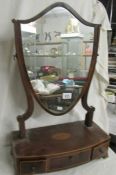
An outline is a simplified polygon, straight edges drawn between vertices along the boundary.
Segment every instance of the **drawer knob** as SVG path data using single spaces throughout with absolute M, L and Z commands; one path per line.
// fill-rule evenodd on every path
M 34 166 L 32 166 L 32 172 L 35 173 L 36 171 L 36 167 Z
M 74 156 L 69 156 L 70 161 L 73 157 Z
M 99 152 L 101 153 L 105 153 L 104 152 L 103 148 L 99 148 Z

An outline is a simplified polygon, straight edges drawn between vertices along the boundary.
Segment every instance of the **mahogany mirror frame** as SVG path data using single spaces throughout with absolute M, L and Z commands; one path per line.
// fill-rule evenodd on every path
M 17 119 L 19 123 L 19 127 L 20 137 L 23 138 L 26 136 L 25 121 L 26 120 L 32 115 L 34 109 L 34 105 L 33 96 L 36 100 L 44 110 L 53 115 L 63 115 L 71 110 L 77 103 L 81 98 L 82 105 L 87 112 L 86 114 L 85 121 L 85 125 L 88 127 L 92 125 L 93 115 L 93 113 L 95 109 L 93 106 L 89 106 L 87 103 L 87 98 L 90 85 L 94 72 L 97 58 L 98 54 L 99 35 L 100 33 L 100 24 L 94 24 L 86 21 L 71 7 L 67 4 L 63 2 L 57 2 L 49 6 L 44 10 L 37 15 L 32 18 L 24 20 L 19 20 L 13 19 L 15 35 L 16 56 L 18 63 L 18 64 L 21 77 L 24 87 L 26 95 L 27 101 L 27 109 L 25 113 L 21 115 L 18 116 Z M 67 110 L 57 114 L 47 109 L 42 103 L 39 97 L 38 97 L 33 89 L 28 76 L 25 64 L 24 58 L 22 45 L 21 30 L 21 24 L 26 24 L 30 22 L 32 22 L 40 18 L 55 7 L 62 7 L 67 10 L 82 23 L 87 26 L 93 27 L 94 29 L 94 35 L 93 52 L 89 70 L 86 83 L 85 84 L 79 96 L 75 101 Z

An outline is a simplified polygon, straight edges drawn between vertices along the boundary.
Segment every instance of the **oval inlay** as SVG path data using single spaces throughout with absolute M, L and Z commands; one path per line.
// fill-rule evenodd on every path
M 63 133 L 57 133 L 52 136 L 53 139 L 60 140 L 65 140 L 70 138 L 71 136 L 71 134 L 69 133 L 65 133 L 61 132 Z

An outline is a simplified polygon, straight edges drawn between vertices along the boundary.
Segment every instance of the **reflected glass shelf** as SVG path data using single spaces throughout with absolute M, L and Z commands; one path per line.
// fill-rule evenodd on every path
M 78 54 L 72 54 L 58 55 L 52 55 L 48 54 L 50 55 L 44 54 L 46 55 L 42 54 L 26 54 L 23 56 L 30 57 L 51 57 L 56 58 L 54 57 L 59 57 L 68 56 L 66 57 L 71 56 L 71 57 L 78 56 L 86 56 L 84 55 L 79 54 L 81 55 Z M 90 56 L 92 55 L 87 55 Z
M 65 38 L 63 39 L 68 38 L 83 38 L 84 37 L 83 34 L 79 33 L 63 33 L 65 34 L 61 34 L 61 38 Z
M 93 40 L 83 40 L 84 43 L 93 43 Z
M 93 55 L 91 54 L 84 54 L 81 56 L 91 57 Z
M 68 42 L 61 41 L 51 42 L 41 42 L 37 41 L 39 42 L 35 41 L 37 42 L 28 43 L 28 46 L 32 46 L 41 45 L 55 45 L 68 44 Z

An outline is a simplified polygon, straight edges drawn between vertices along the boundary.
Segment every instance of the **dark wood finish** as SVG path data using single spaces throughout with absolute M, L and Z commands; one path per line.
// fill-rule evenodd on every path
M 49 171 L 53 171 L 62 169 L 71 167 L 76 166 L 80 164 L 85 163 L 89 161 L 90 161 L 90 159 L 91 149 L 86 149 L 88 150 L 85 150 L 81 152 L 77 152 L 71 153 L 66 155 L 58 156 L 55 157 L 50 159 L 49 166 Z
M 51 5 L 44 10 L 36 16 L 30 19 L 26 20 L 13 20 L 15 33 L 16 55 L 18 61 L 19 69 L 24 87 L 27 99 L 27 109 L 25 113 L 17 117 L 19 124 L 19 131 L 14 131 L 12 134 L 12 153 L 14 157 L 15 162 L 16 172 L 19 175 L 24 175 L 31 174 L 48 172 L 55 171 L 72 167 L 88 162 L 94 159 L 103 157 L 104 158 L 108 156 L 108 148 L 110 137 L 98 126 L 93 122 L 93 113 L 95 108 L 87 104 L 87 97 L 90 85 L 93 75 L 95 67 L 97 55 L 99 39 L 100 25 L 90 23 L 86 21 L 79 16 L 75 10 L 74 10 L 68 5 L 62 2 L 58 2 Z M 45 96 L 42 97 L 34 91 L 30 82 L 25 65 L 23 52 L 22 45 L 21 30 L 20 25 L 28 23 L 33 21 L 41 17 L 49 11 L 55 7 L 63 7 L 73 14 L 79 21 L 88 26 L 94 27 L 94 34 L 93 51 L 91 63 L 89 71 L 85 85 L 83 88 L 81 93 L 77 99 L 72 102 L 68 109 L 60 113 L 56 113 L 46 107 L 45 102 L 41 103 Z M 25 125 L 25 121 L 32 115 L 34 107 L 33 96 L 44 110 L 45 109 L 48 112 L 53 115 L 62 115 L 71 110 L 80 99 L 81 99 L 83 106 L 87 112 L 86 116 L 85 121 L 81 121 L 70 123 L 44 127 L 30 129 L 26 130 Z
M 92 159 L 94 159 L 102 157 L 104 158 L 108 156 L 108 151 L 107 153 L 108 147 L 109 145 L 107 143 L 103 143 L 103 144 L 96 146 L 93 150 Z
M 15 160 L 18 161 L 17 165 L 17 169 L 21 170 L 20 171 L 19 174 L 32 174 L 33 172 L 37 173 L 44 172 L 55 171 L 79 165 L 90 161 L 97 158 L 106 157 L 107 155 L 108 148 L 109 142 L 110 137 L 101 129 L 94 122 L 92 127 L 86 127 L 84 123 L 84 121 L 79 121 L 77 122 L 69 123 L 50 126 L 31 129 L 27 130 L 27 138 L 20 140 L 19 137 L 19 131 L 14 131 L 12 135 L 13 137 L 13 141 L 12 150 Z
M 15 23 L 15 29 L 14 27 L 15 33 L 15 40 L 16 50 L 17 54 L 16 52 L 16 56 L 18 63 L 19 69 L 21 77 L 24 87 L 26 95 L 27 101 L 27 109 L 24 114 L 23 114 L 19 116 L 17 116 L 17 121 L 19 122 L 20 138 L 24 138 L 26 135 L 25 124 L 25 120 L 26 120 L 32 115 L 34 107 L 34 103 L 32 97 L 31 91 L 30 88 L 31 90 L 29 79 L 27 73 L 25 73 L 26 71 L 25 62 L 24 64 L 24 59 L 20 59 L 23 58 L 23 54 L 21 38 L 20 24 L 19 23 Z
M 28 174 L 32 173 L 33 174 L 38 173 L 42 173 L 43 171 L 43 169 L 45 169 L 46 162 L 41 160 L 37 161 L 21 161 L 20 164 L 20 173 L 23 174 Z
M 89 72 L 88 76 L 88 80 L 86 86 L 84 86 L 85 90 L 85 94 L 84 92 L 81 99 L 82 103 L 82 104 L 85 110 L 87 111 L 85 121 L 86 126 L 92 126 L 93 114 L 95 110 L 96 109 L 92 106 L 88 106 L 87 102 L 87 98 L 90 85 L 93 75 L 95 69 L 97 54 L 98 46 L 99 42 L 100 26 L 98 25 L 95 26 L 94 38 L 93 53 L 91 63 Z

